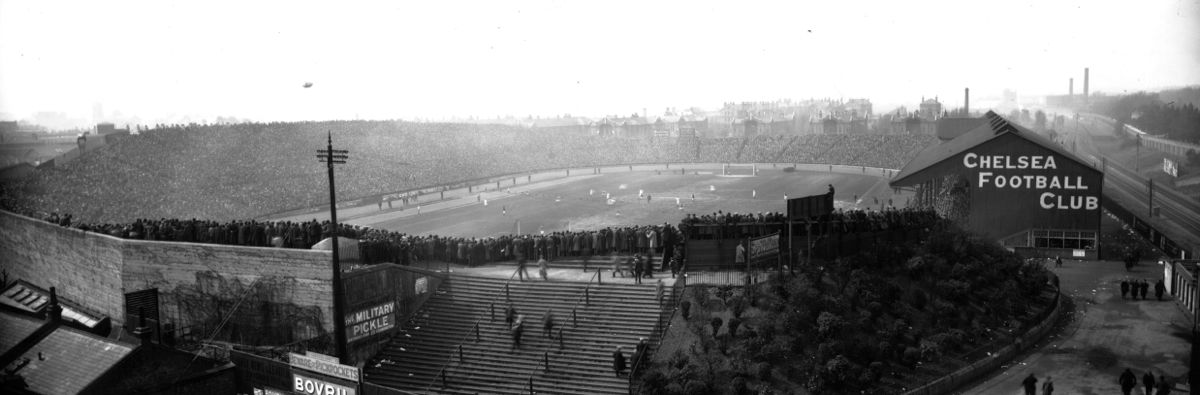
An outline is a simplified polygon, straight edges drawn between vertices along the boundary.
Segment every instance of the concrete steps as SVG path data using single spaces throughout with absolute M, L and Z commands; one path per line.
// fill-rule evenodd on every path
M 626 357 L 630 359 L 639 337 L 650 337 L 663 311 L 655 297 L 655 286 L 651 283 L 640 285 L 607 283 L 590 285 L 574 282 L 509 281 L 505 279 L 454 275 L 414 318 L 402 326 L 399 335 L 367 364 L 364 374 L 366 381 L 402 390 L 425 393 L 529 393 L 530 377 L 536 392 L 572 394 L 623 394 L 628 392 L 626 376 L 617 377 L 612 370 L 612 352 L 618 344 L 623 347 Z M 504 310 L 510 304 L 525 317 L 521 348 L 513 350 L 511 333 L 504 318 Z M 544 338 L 542 317 L 547 309 L 553 309 L 556 319 L 553 339 Z M 559 260 L 577 263 L 582 271 L 582 260 Z M 587 304 L 581 302 L 587 288 Z M 444 371 L 445 387 L 440 377 Z

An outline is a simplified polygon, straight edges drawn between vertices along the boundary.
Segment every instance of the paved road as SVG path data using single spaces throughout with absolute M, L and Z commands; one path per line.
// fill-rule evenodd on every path
M 1191 321 L 1167 294 L 1161 302 L 1154 299 L 1152 282 L 1163 277 L 1162 267 L 1152 262 L 1143 262 L 1131 272 L 1126 272 L 1122 262 L 1094 261 L 1064 261 L 1064 268 L 1050 268 L 1060 275 L 1062 290 L 1071 300 L 1073 307 L 1067 315 L 1069 321 L 1059 331 L 1055 332 L 1034 351 L 1020 358 L 1001 372 L 963 393 L 968 394 L 1022 394 L 1021 381 L 1032 372 L 1041 381 L 1047 376 L 1052 376 L 1057 394 L 1119 394 L 1118 377 L 1123 370 L 1130 367 L 1139 379 L 1147 370 L 1173 378 L 1177 385 L 1173 393 L 1186 393 L 1186 385 L 1182 383 L 1187 373 Z M 1149 300 L 1122 300 L 1119 281 L 1126 277 L 1151 281 Z M 1134 394 L 1143 394 L 1140 388 Z

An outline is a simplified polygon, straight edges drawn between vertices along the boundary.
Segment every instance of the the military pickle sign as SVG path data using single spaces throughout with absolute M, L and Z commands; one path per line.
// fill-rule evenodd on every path
M 391 301 L 386 303 L 360 310 L 356 312 L 346 315 L 345 319 L 347 342 L 354 341 L 360 339 L 392 329 L 395 325 L 395 302 Z
M 1035 155 L 1020 156 L 998 155 L 979 155 L 970 151 L 963 156 L 963 166 L 969 169 L 979 169 L 976 187 L 986 193 L 987 190 L 1020 189 L 1045 190 L 1036 200 L 1041 209 L 1054 210 L 1098 210 L 1100 205 L 1099 190 L 1083 183 L 1084 176 L 1067 176 L 1052 174 L 1036 174 L 1040 173 L 1051 173 L 1057 169 L 1057 159 L 1052 155 L 1039 156 Z M 1015 175 L 1010 172 L 997 170 L 1022 170 Z

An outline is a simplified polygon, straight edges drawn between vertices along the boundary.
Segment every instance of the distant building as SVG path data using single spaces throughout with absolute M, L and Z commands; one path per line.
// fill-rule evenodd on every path
M 588 133 L 590 128 L 589 121 L 583 118 L 571 117 L 558 117 L 556 118 L 543 118 L 534 120 L 525 124 L 526 127 L 543 130 L 574 135 L 580 135 Z
M 926 99 L 923 98 L 919 106 L 919 111 L 917 116 L 923 120 L 935 121 L 943 115 L 943 107 L 939 100 L 936 98 Z
M 4 135 L 16 133 L 18 130 L 18 123 L 15 121 L 0 121 L 0 135 Z
M 681 138 L 698 137 L 706 134 L 708 129 L 708 118 L 691 118 L 686 116 L 682 116 L 677 120 L 678 136 Z

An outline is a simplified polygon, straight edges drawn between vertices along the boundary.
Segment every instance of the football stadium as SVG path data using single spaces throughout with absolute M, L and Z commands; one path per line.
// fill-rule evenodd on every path
M 682 356 L 688 339 L 712 352 L 745 353 L 765 347 L 749 381 L 728 370 L 712 371 L 713 377 L 739 378 L 739 385 L 819 389 L 840 386 L 887 393 L 920 386 L 962 366 L 956 363 L 922 366 L 921 361 L 970 361 L 972 341 L 1011 341 L 985 336 L 990 326 L 1012 321 L 1033 332 L 1046 330 L 1041 320 L 1059 310 L 1043 271 L 972 235 L 950 218 L 957 208 L 937 203 L 954 197 L 942 185 L 892 186 L 901 169 L 940 144 L 932 135 L 784 134 L 734 138 L 637 135 L 637 129 L 581 126 L 567 131 L 495 125 L 356 121 L 350 122 L 157 126 L 132 133 L 5 187 L 2 243 L 8 305 L 61 320 L 103 343 L 122 341 L 201 354 L 205 369 L 175 369 L 171 374 L 196 385 L 223 385 L 238 393 L 614 393 L 666 391 L 664 366 L 697 367 Z M 946 264 L 945 258 L 918 263 L 939 253 L 931 238 L 949 238 L 981 249 L 971 255 L 987 274 L 947 282 L 924 277 Z M 789 352 L 814 352 L 859 373 L 836 381 L 785 358 Z M 820 295 L 793 289 L 825 289 L 856 294 L 826 308 L 776 313 L 786 305 L 822 306 Z M 97 370 L 75 389 L 96 390 L 98 385 L 139 388 L 107 370 Z M 145 369 L 150 352 L 112 356 L 119 371 Z M 869 335 L 906 319 L 920 321 L 911 334 Z M 718 385 L 695 377 L 672 377 L 684 393 Z M 853 339 L 889 343 L 882 351 L 852 350 L 843 342 Z M 1035 133 L 998 123 L 981 122 L 979 133 Z M 814 324 L 772 335 L 770 329 L 811 314 Z M 872 322 L 825 321 L 860 309 Z M 1003 299 L 966 296 L 962 287 L 979 287 Z M 956 295 L 973 301 L 961 313 L 946 304 Z M 337 232 L 330 224 L 330 197 L 336 200 Z M 901 280 L 887 274 L 907 267 Z M 923 312 L 900 315 L 914 304 Z M 938 334 L 936 345 L 918 339 Z M 346 159 L 330 165 L 330 152 Z M 934 322 L 952 322 L 950 333 Z
M 677 3 L 673 2 L 236 2 L 0 2 L 0 394 L 275 395 L 557 394 L 566 395 L 859 395 L 1183 393 L 1200 380 L 1200 56 L 1188 39 L 1200 31 L 1200 2 L 973 4 L 862 2 Z

